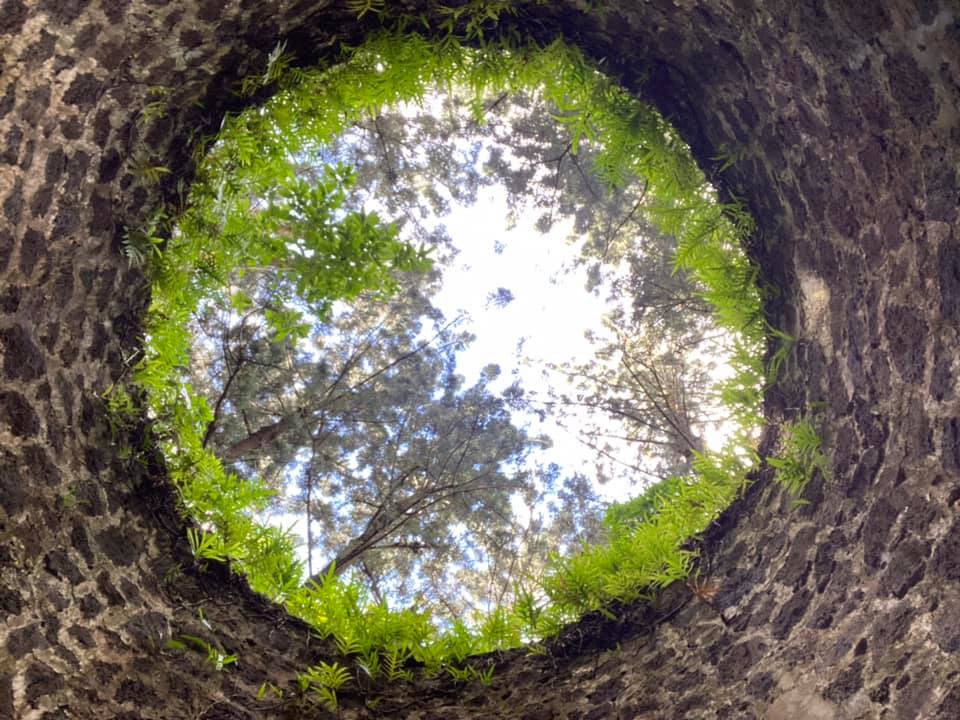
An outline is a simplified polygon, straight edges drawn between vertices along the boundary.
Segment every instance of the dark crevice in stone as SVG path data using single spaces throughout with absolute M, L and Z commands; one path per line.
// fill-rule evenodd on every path
M 26 381 L 35 380 L 43 376 L 46 371 L 44 355 L 34 342 L 32 336 L 20 325 L 14 325 L 8 328 L 0 329 L 0 346 L 2 346 L 4 358 L 3 368 L 4 374 L 9 380 L 22 380 Z
M 8 391 L 0 391 L 0 426 L 5 426 L 8 431 L 16 437 L 31 437 L 39 433 L 40 426 L 39 418 L 33 408 L 24 396 L 16 392 Z

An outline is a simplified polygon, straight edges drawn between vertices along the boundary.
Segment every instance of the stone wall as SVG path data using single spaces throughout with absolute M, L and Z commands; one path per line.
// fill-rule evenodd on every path
M 761 479 L 704 540 L 704 568 L 722 587 L 712 608 L 675 586 L 653 604 L 624 608 L 617 622 L 587 617 L 543 657 L 505 655 L 492 688 L 431 683 L 375 688 L 366 697 L 344 696 L 343 717 L 448 718 L 957 718 L 960 710 L 960 413 L 954 380 L 960 340 L 960 188 L 960 9 L 951 0 L 646 0 L 611 0 L 604 13 L 584 12 L 575 0 L 523 5 L 517 30 L 544 39 L 565 35 L 672 118 L 711 174 L 722 152 L 743 158 L 716 180 L 723 190 L 744 199 L 759 223 L 751 251 L 763 270 L 772 322 L 798 337 L 784 379 L 767 399 L 772 426 L 802 408 L 819 407 L 834 472 L 809 489 L 810 504 L 797 510 L 768 479 Z M 140 318 L 148 300 L 146 284 L 118 253 L 124 230 L 140 226 L 191 177 L 190 150 L 238 101 L 231 91 L 238 79 L 263 67 L 266 54 L 283 37 L 305 62 L 324 62 L 326 49 L 369 31 L 376 20 L 355 21 L 344 8 L 316 0 L 0 0 L 0 710 L 0 718 L 163 718 L 272 717 L 295 711 L 254 695 L 264 680 L 285 687 L 299 668 L 330 653 L 300 625 L 218 569 L 202 572 L 192 564 L 161 467 L 125 461 L 104 419 L 99 398 L 135 361 Z M 201 658 L 164 652 L 165 640 L 184 634 L 211 636 L 241 658 L 237 670 L 216 674 Z M 154 164 L 174 170 L 160 186 L 151 185 L 142 168 Z M 169 106 L 166 116 L 152 120 L 142 111 L 158 99 Z

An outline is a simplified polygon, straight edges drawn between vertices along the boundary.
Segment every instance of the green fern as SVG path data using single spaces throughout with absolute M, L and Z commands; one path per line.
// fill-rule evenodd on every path
M 348 10 L 356 15 L 357 19 L 362 19 L 364 15 L 370 12 L 379 13 L 385 8 L 385 0 L 347 0 L 347 6 Z
M 808 484 L 818 472 L 825 477 L 829 477 L 830 472 L 828 460 L 822 449 L 822 441 L 809 419 L 803 419 L 783 426 L 782 431 L 781 450 L 777 457 L 767 457 L 768 464 L 776 470 L 775 479 L 795 497 L 794 505 L 806 504 L 801 496 Z
M 318 665 L 310 667 L 304 672 L 298 675 L 298 684 L 302 692 L 310 691 L 316 693 L 324 704 L 332 711 L 337 709 L 339 704 L 336 692 L 351 679 L 350 671 L 336 662 L 329 664 L 321 661 Z
M 182 651 L 190 649 L 205 655 L 208 663 L 219 672 L 236 663 L 239 658 L 234 654 L 228 654 L 213 644 L 197 636 L 183 634 L 177 639 L 168 640 L 165 645 L 166 649 L 176 651 Z

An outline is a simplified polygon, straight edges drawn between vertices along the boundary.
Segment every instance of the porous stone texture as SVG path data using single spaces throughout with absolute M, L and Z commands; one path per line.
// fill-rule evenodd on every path
M 771 444 L 779 422 L 805 407 L 819 409 L 833 473 L 814 482 L 801 509 L 763 476 L 705 537 L 703 568 L 721 587 L 712 605 L 698 602 L 684 586 L 670 587 L 655 603 L 621 608 L 616 621 L 590 617 L 567 631 L 546 656 L 503 655 L 492 687 L 458 686 L 437 680 L 343 692 L 341 718 L 623 718 L 941 718 L 960 718 L 960 404 L 955 383 L 960 314 L 960 9 L 951 0 L 610 0 L 599 13 L 574 0 L 543 3 L 517 3 L 516 31 L 543 40 L 565 36 L 673 120 L 722 192 L 743 199 L 758 222 L 750 251 L 762 270 L 771 322 L 798 337 L 783 378 L 767 397 Z M 191 177 L 191 150 L 242 102 L 233 92 L 240 77 L 263 69 L 267 53 L 283 38 L 304 62 L 324 63 L 331 48 L 376 29 L 374 13 L 359 21 L 344 7 L 317 0 L 0 0 L 0 718 L 230 718 L 322 716 L 322 712 L 255 696 L 263 681 L 288 689 L 297 670 L 331 653 L 301 625 L 254 595 L 222 568 L 198 569 L 191 560 L 160 461 L 140 465 L 125 460 L 104 418 L 100 397 L 135 361 L 148 288 L 118 252 L 125 231 L 139 227 Z M 164 643 L 184 634 L 206 637 L 239 658 L 238 668 L 218 674 L 200 655 L 169 652 Z M 151 185 L 143 163 L 171 168 L 162 185 Z M 436 18 L 437 4 L 407 0 L 401 5 Z M 158 118 L 144 110 L 160 99 L 168 111 Z M 740 158 L 720 174 L 718 156 Z

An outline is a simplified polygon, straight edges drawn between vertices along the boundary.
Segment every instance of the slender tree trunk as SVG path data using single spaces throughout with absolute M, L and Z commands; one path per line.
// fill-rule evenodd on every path
M 313 555 L 314 541 L 312 532 L 313 512 L 312 500 L 313 486 L 313 481 L 312 464 L 307 470 L 306 498 L 305 509 L 306 531 L 307 541 L 308 577 L 314 577 L 312 557 Z
M 261 427 L 242 439 L 232 444 L 219 453 L 222 460 L 231 461 L 246 457 L 254 456 L 263 451 L 267 446 L 293 427 L 299 419 L 303 417 L 303 411 L 298 411 L 284 416 L 277 421 Z
M 352 686 L 339 693 L 343 718 L 926 718 L 960 718 L 957 680 L 960 602 L 960 428 L 954 359 L 960 355 L 960 236 L 957 215 L 960 150 L 960 12 L 953 0 L 737 0 L 613 0 L 588 13 L 585 3 L 516 3 L 509 21 L 521 37 L 568 38 L 669 116 L 724 196 L 743 198 L 758 223 L 751 251 L 769 288 L 768 320 L 797 339 L 782 379 L 767 397 L 769 451 L 779 422 L 802 408 L 818 408 L 834 472 L 812 482 L 799 509 L 765 476 L 710 530 L 702 548 L 703 571 L 719 588 L 705 603 L 678 585 L 653 602 L 616 609 L 616 620 L 588 616 L 539 657 L 522 652 L 500 656 L 492 686 L 431 681 L 383 687 L 369 697 Z M 334 654 L 305 628 L 212 563 L 194 564 L 161 463 L 131 464 L 104 419 L 100 398 L 136 354 L 149 283 L 117 252 L 125 232 L 148 226 L 162 200 L 176 208 L 178 180 L 190 183 L 195 145 L 245 102 L 234 90 L 240 77 L 263 73 L 268 53 L 281 41 L 304 62 L 321 62 L 339 42 L 356 43 L 378 23 L 375 11 L 358 21 L 345 3 L 98 0 L 63 2 L 0 1 L 0 319 L 0 717 L 289 718 L 297 709 L 256 692 L 266 682 L 295 694 L 297 672 Z M 215 672 L 200 654 L 170 651 L 168 641 L 194 635 L 239 656 L 236 668 Z M 144 153 L 171 172 L 156 185 L 135 168 Z M 437 2 L 402 3 L 437 26 L 446 16 Z M 144 112 L 159 96 L 168 104 L 163 118 Z M 733 152 L 741 159 L 721 174 L 718 158 Z

